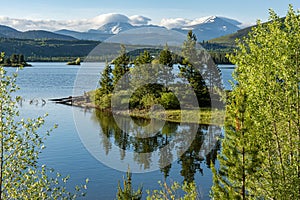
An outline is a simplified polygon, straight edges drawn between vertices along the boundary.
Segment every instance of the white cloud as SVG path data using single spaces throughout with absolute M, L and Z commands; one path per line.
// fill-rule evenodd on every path
M 22 19 L 18 19 L 6 17 L 0 17 L 0 24 L 10 26 L 21 31 L 34 30 L 40 29 L 41 30 L 49 30 L 51 31 L 63 29 L 69 29 L 79 31 L 86 31 L 90 29 L 97 29 L 103 25 L 107 23 L 116 22 L 121 22 L 130 23 L 134 25 L 139 25 L 148 24 L 151 19 L 141 16 L 136 15 L 129 17 L 125 15 L 114 13 L 109 13 L 107 14 L 103 14 L 90 19 L 72 20 L 59 21 L 57 20 L 38 20 Z
M 151 19 L 143 16 L 138 15 L 134 15 L 129 17 L 125 15 L 116 13 L 110 13 L 106 14 L 103 14 L 90 19 L 70 20 L 42 20 L 22 19 L 18 19 L 6 17 L 0 17 L 0 24 L 9 26 L 17 29 L 22 31 L 31 30 L 38 30 L 36 29 L 44 30 L 48 30 L 53 31 L 63 29 L 67 29 L 79 31 L 86 31 L 90 29 L 97 29 L 103 25 L 107 23 L 114 22 L 123 22 L 130 23 L 133 25 L 145 25 L 150 23 Z M 209 20 L 213 20 L 215 16 L 206 17 L 198 18 L 192 20 L 183 18 L 163 18 L 159 25 L 170 29 L 173 28 L 182 28 L 197 24 L 202 23 Z M 235 20 L 224 18 L 229 21 L 238 25 L 239 22 Z M 239 24 L 240 27 L 245 27 L 251 24 Z
M 0 17 L 0 24 L 9 26 L 21 31 L 34 30 L 48 30 L 52 31 L 62 29 L 87 30 L 94 24 L 89 23 L 88 20 L 70 20 L 66 21 L 46 20 L 35 20 L 23 19 L 19 19 L 4 17 Z
M 215 20 L 216 16 L 205 16 L 207 17 L 202 17 L 193 19 L 193 20 L 182 18 L 163 18 L 160 23 L 161 26 L 164 26 L 170 29 L 173 28 L 183 28 L 195 25 L 209 22 L 213 22 Z M 242 23 L 234 19 L 232 19 L 224 17 L 219 17 L 218 15 L 218 18 L 220 18 L 232 24 L 240 27 L 242 28 L 252 25 L 248 23 Z
M 124 15 L 115 13 L 109 13 L 107 14 L 103 14 L 93 18 L 91 20 L 87 20 L 89 21 L 93 24 L 100 26 L 101 26 L 108 23 L 116 22 L 120 22 L 129 23 L 130 21 L 128 17 Z
M 191 26 L 207 22 L 214 20 L 217 17 L 213 16 L 206 16 L 208 17 L 204 17 L 193 19 L 193 20 L 182 18 L 166 18 L 162 19 L 160 25 L 163 26 L 164 26 L 170 29 L 171 28 L 181 28 L 189 26 Z
M 163 18 L 160 23 L 161 26 L 164 26 L 169 29 L 174 28 L 181 28 L 185 26 L 191 22 L 192 21 L 187 19 L 181 18 Z
M 147 25 L 151 20 L 152 19 L 142 16 L 138 15 L 134 15 L 130 17 L 129 16 L 130 22 L 132 25 Z

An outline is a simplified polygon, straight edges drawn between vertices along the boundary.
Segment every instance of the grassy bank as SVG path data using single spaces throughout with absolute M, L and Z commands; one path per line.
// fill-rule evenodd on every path
M 130 112 L 126 111 L 117 111 L 116 114 L 121 115 L 142 118 L 149 119 L 153 118 L 155 119 L 164 120 L 172 122 L 183 123 L 194 123 L 210 125 L 218 125 L 222 126 L 224 122 L 225 111 L 223 110 L 198 109 L 200 110 L 171 110 L 157 111 L 135 110 L 131 110 Z
M 123 110 L 115 111 L 115 114 L 126 116 L 137 117 L 135 118 L 154 119 L 163 120 L 171 122 L 184 123 L 195 123 L 209 125 L 218 125 L 223 126 L 224 122 L 225 114 L 225 110 L 221 110 L 205 108 L 199 108 L 201 109 L 179 110 L 149 110 L 133 109 L 129 111 L 127 110 Z M 88 94 L 91 103 L 88 104 L 84 102 L 77 102 L 77 106 L 95 108 L 101 110 L 100 108 L 96 106 L 93 102 L 95 91 L 90 91 Z M 105 109 L 106 112 L 111 112 L 111 109 Z M 77 101 L 73 101 L 74 104 Z

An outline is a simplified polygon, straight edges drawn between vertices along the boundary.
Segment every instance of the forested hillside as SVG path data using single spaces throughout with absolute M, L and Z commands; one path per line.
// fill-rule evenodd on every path
M 23 54 L 27 61 L 66 61 L 74 57 L 83 57 L 88 55 L 90 51 L 96 47 L 100 43 L 96 41 L 90 41 L 78 40 L 74 41 L 60 40 L 38 40 L 20 39 L 0 38 L 0 50 L 6 52 L 6 55 L 19 54 Z

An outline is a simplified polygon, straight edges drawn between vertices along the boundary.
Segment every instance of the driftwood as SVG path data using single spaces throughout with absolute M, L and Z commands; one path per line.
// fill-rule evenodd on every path
M 63 98 L 49 99 L 49 101 L 56 102 L 54 103 L 61 104 L 71 106 L 81 107 L 86 108 L 95 108 L 95 106 L 91 101 L 89 96 L 85 95 L 83 96 L 71 96 Z

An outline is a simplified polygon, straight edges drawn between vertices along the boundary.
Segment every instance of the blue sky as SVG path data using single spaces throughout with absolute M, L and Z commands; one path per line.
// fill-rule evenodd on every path
M 292 4 L 296 10 L 300 8 L 300 0 L 255 0 L 249 1 L 227 0 L 208 0 L 204 1 L 198 0 L 181 1 L 169 0 L 130 0 L 126 1 L 122 0 L 53 0 L 32 0 L 28 1 L 20 0 L 12 0 L 10 1 L 1 1 L 0 16 L 16 19 L 45 20 L 76 20 L 92 18 L 105 13 L 119 13 L 127 16 L 138 15 L 144 16 L 150 18 L 152 24 L 159 24 L 163 18 L 178 18 L 193 19 L 205 16 L 214 15 L 227 17 L 236 19 L 246 24 L 253 24 L 258 19 L 265 21 L 268 19 L 268 9 L 271 8 L 275 10 L 280 16 L 284 16 L 288 8 L 288 4 Z

